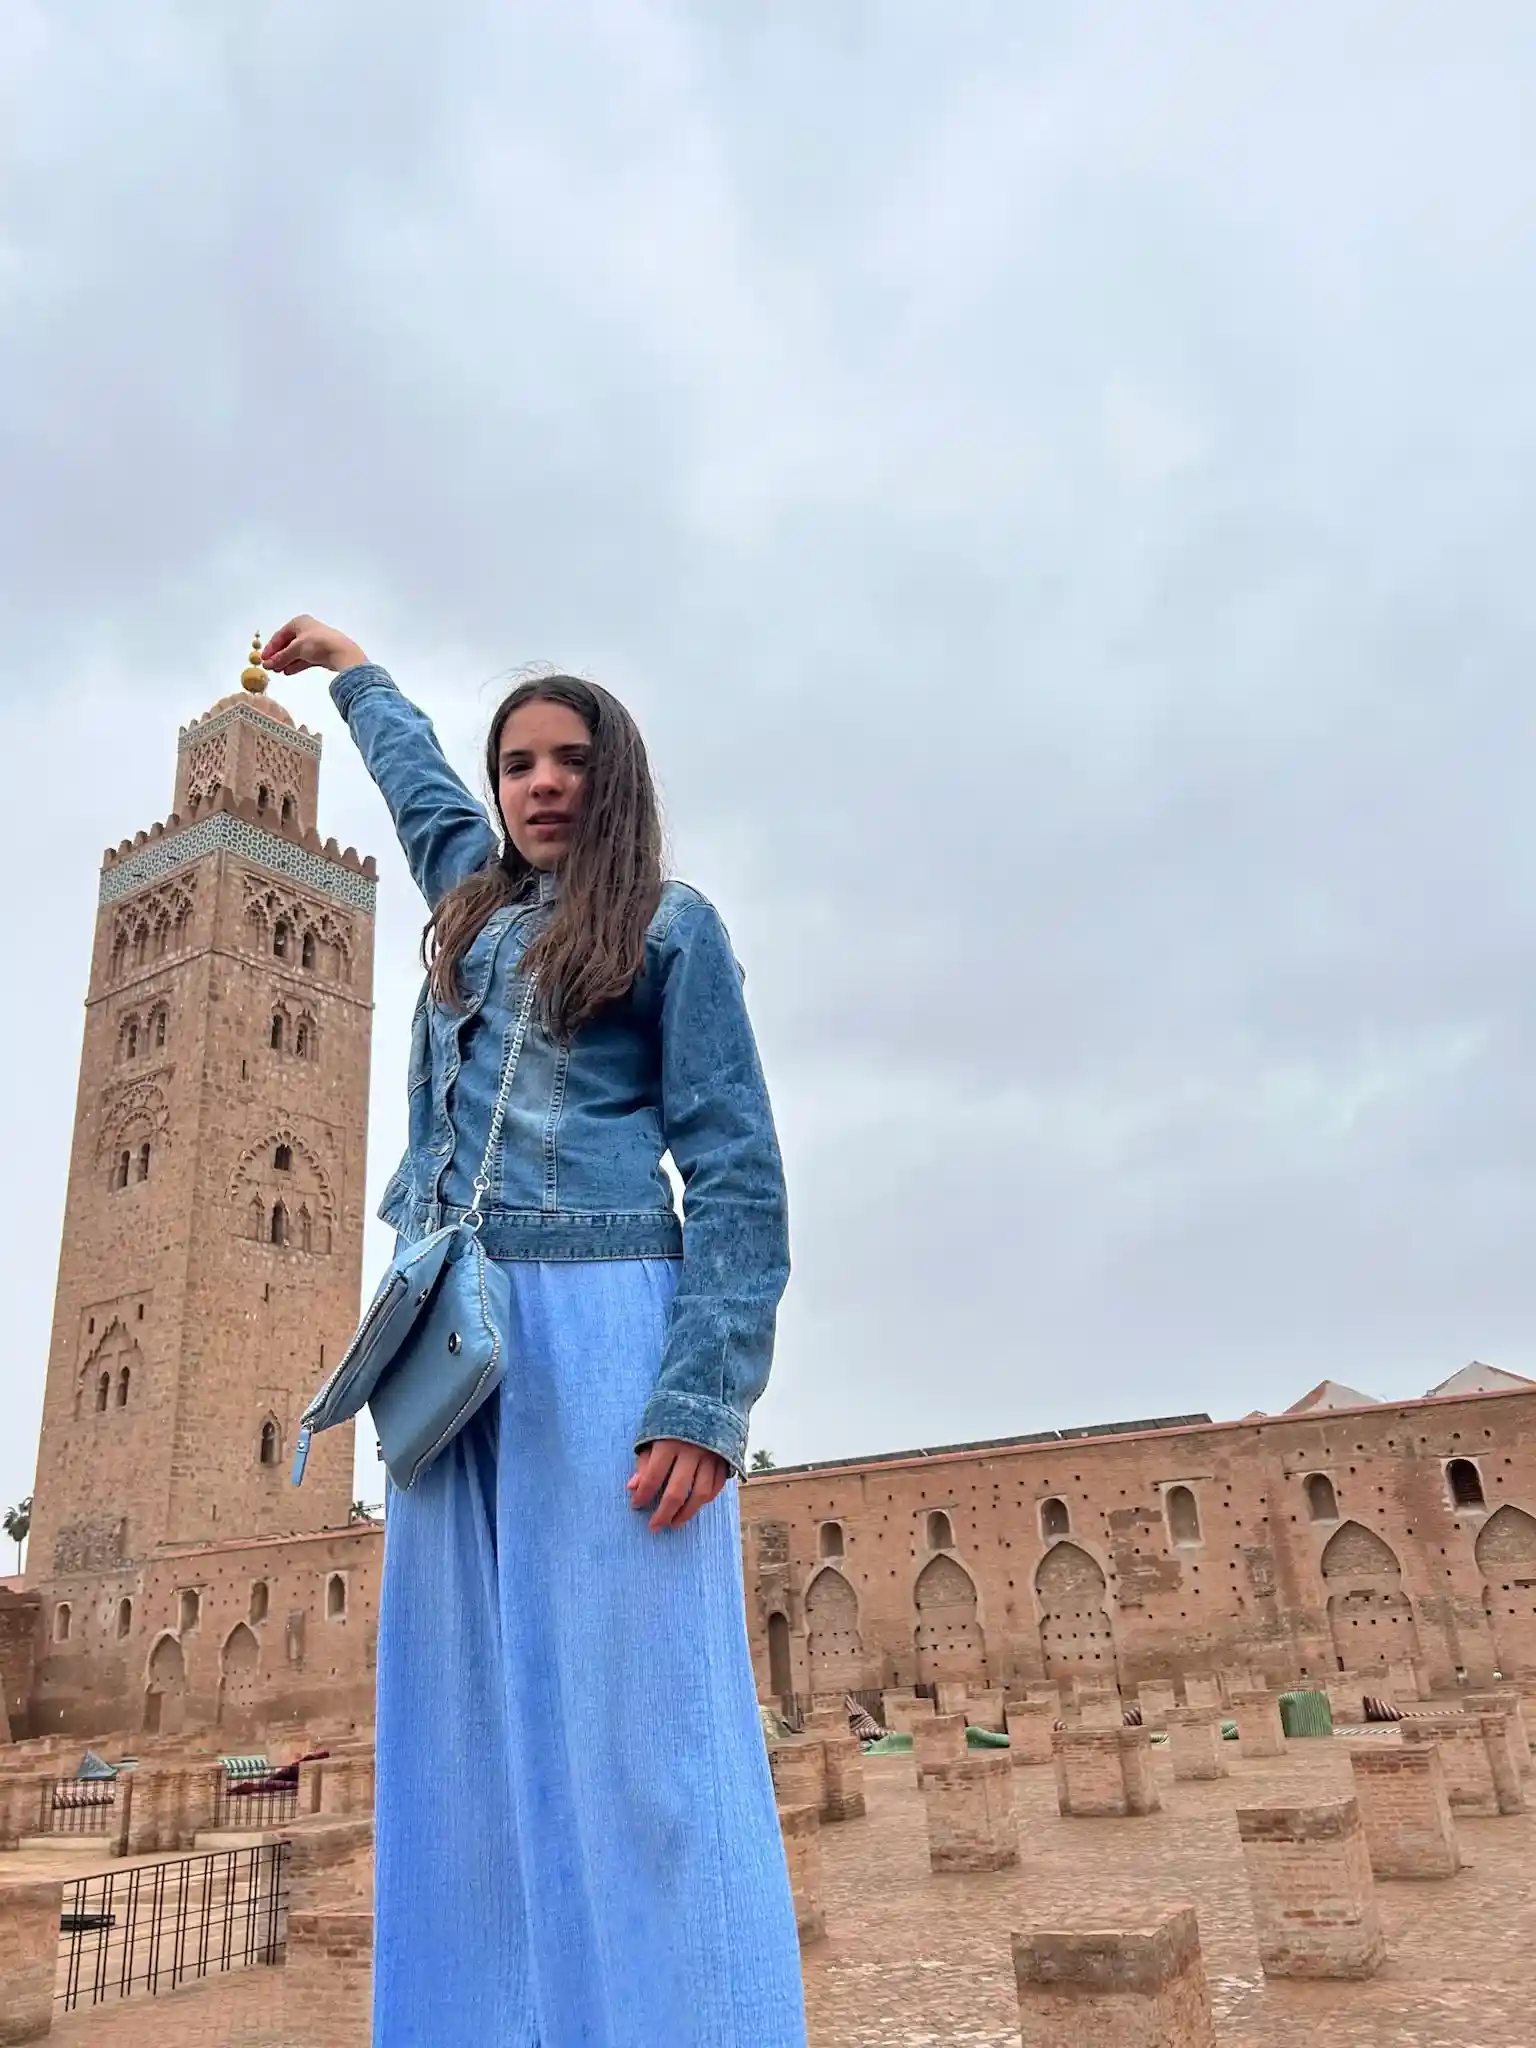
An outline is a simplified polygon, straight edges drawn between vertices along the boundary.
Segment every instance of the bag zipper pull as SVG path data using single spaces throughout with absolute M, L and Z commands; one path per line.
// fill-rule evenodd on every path
M 310 1424 L 305 1422 L 301 1426 L 297 1441 L 292 1473 L 292 1483 L 296 1488 L 302 1483 L 307 1461 L 313 1431 Z

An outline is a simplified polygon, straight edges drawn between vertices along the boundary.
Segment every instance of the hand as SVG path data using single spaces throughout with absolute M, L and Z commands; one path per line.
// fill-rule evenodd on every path
M 338 673 L 363 663 L 368 659 L 361 648 L 344 634 L 305 613 L 292 619 L 270 638 L 261 652 L 261 664 L 275 674 L 292 675 L 314 666 Z
M 659 1439 L 644 1447 L 638 1457 L 636 1470 L 626 1484 L 632 1508 L 643 1510 L 661 1495 L 648 1527 L 653 1531 L 682 1526 L 718 1496 L 730 1477 L 730 1468 L 723 1458 L 699 1446 L 679 1440 Z

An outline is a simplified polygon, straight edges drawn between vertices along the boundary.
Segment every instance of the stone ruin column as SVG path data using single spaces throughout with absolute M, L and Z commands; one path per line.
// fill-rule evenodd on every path
M 1272 1758 L 1286 1755 L 1286 1741 L 1277 1695 L 1267 1689 L 1235 1690 L 1232 1696 L 1231 1711 L 1238 1730 L 1240 1754 L 1245 1758 Z
M 1184 1683 L 1185 1703 L 1188 1708 L 1202 1707 L 1219 1710 L 1223 1704 L 1220 1682 L 1216 1676 L 1208 1674 L 1185 1675 Z
M 59 1880 L 0 1881 L 0 2043 L 23 2043 L 43 2038 L 52 2028 L 63 1886 Z
M 1052 1738 L 1059 1712 L 1058 1702 L 1011 1698 L 1005 1701 L 1005 1725 L 1009 1740 L 1011 1761 L 1016 1766 L 1044 1765 L 1053 1762 Z
M 1161 1809 L 1151 1766 L 1150 1732 L 1143 1728 L 1121 1726 L 1116 1728 L 1072 1727 L 1055 1730 L 1054 1743 L 1059 1811 L 1066 1817 L 1138 1817 Z
M 1175 1687 L 1170 1680 L 1144 1681 L 1137 1689 L 1137 1702 L 1140 1708 L 1143 1726 L 1160 1731 L 1166 1729 L 1166 1712 L 1177 1704 Z
M 1091 1930 L 1033 1930 L 1011 1938 L 1023 2048 L 1061 2048 L 1064 2043 L 1097 2044 L 1097 2048 L 1216 2048 L 1216 2037 L 1195 1912 L 1188 1906 L 1152 1912 L 1129 1911 Z
M 1522 1775 L 1528 1775 L 1534 1766 L 1523 1701 L 1519 1693 L 1513 1690 L 1499 1690 L 1466 1696 L 1464 1703 L 1466 1711 L 1481 1713 L 1502 1713 L 1507 1716 L 1509 1738 L 1516 1762 Z
M 883 1695 L 882 1716 L 885 1725 L 894 1732 L 912 1733 L 916 1726 L 931 1720 L 935 1712 L 935 1703 L 926 1697 L 888 1693 Z
M 1439 1748 L 1453 1813 L 1487 1817 L 1524 1810 L 1524 1797 L 1506 1733 L 1501 1725 L 1490 1734 L 1484 1723 L 1491 1721 L 1502 1724 L 1504 1717 L 1450 1712 L 1402 1722 L 1399 1731 L 1403 1747 L 1416 1748 L 1433 1745 Z
M 779 1805 L 778 1813 L 793 1899 L 798 1935 L 802 1946 L 823 1937 L 826 1931 L 822 1897 L 822 1880 L 820 1846 L 820 1820 L 817 1808 L 808 1804 Z
M 1228 1769 L 1223 1753 L 1219 1711 L 1209 1707 L 1193 1705 L 1167 1710 L 1168 1743 L 1175 1781 L 1207 1781 L 1227 1777 Z
M 1078 1694 L 1078 1703 L 1083 1727 L 1089 1729 L 1107 1729 L 1118 1728 L 1124 1724 L 1124 1708 L 1118 1689 L 1080 1687 Z
M 1261 1964 L 1267 1976 L 1362 1979 L 1376 1973 L 1385 1955 L 1366 1840 L 1357 1803 L 1353 1798 L 1315 1805 L 1239 1809 L 1236 1816 L 1249 1883 Z
M 936 1711 L 940 1714 L 965 1713 L 969 1698 L 969 1683 L 962 1679 L 936 1681 L 935 1689 L 937 1700 Z
M 925 1722 L 918 1723 L 913 1730 L 914 1752 L 919 1784 L 927 1771 L 943 1763 L 964 1761 L 968 1754 L 965 1731 L 967 1726 L 964 1713 L 937 1714 Z
M 1350 1763 L 1373 1876 L 1390 1879 L 1432 1879 L 1453 1877 L 1461 1866 L 1456 1833 L 1440 1752 L 1433 1743 L 1411 1748 L 1372 1743 L 1351 1746 Z
M 925 1807 L 931 1869 L 936 1873 L 963 1871 L 997 1871 L 1018 1864 L 1017 1832 L 1014 1818 L 1012 1768 L 1006 1754 L 986 1751 L 923 1768 L 921 1784 Z
M 361 2044 L 371 2037 L 373 1917 L 373 1824 L 370 1817 L 321 1818 L 294 1825 L 289 1832 L 286 1966 L 281 1973 L 283 2012 L 296 2040 Z
M 824 1791 L 821 1815 L 823 1821 L 838 1822 L 862 1817 L 866 1810 L 863 1776 L 863 1752 L 858 1739 L 848 1731 L 845 1719 L 841 1733 L 828 1732 L 818 1737 L 823 1756 Z
M 776 1800 L 779 1805 L 812 1805 L 820 1815 L 826 1799 L 826 1771 L 825 1752 L 821 1742 L 812 1737 L 798 1736 L 768 1745 L 768 1755 Z

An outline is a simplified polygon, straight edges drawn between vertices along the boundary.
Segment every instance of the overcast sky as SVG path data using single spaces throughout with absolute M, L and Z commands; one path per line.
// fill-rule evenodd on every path
M 1536 492 L 1536 17 L 1527 4 L 1208 4 L 563 0 L 389 11 L 329 0 L 230 9 L 13 0 L 0 23 L 0 729 L 11 940 L 4 1055 L 0 1503 L 31 1485 L 100 851 L 169 810 L 178 726 L 233 687 L 250 634 L 304 608 L 342 625 L 426 705 L 466 770 L 507 669 L 550 660 L 608 682 L 641 717 L 663 783 L 678 869 L 719 903 L 743 961 L 790 1171 L 796 1270 L 754 1439 L 784 1462 L 1157 1413 L 1280 1408 L 1325 1374 L 1385 1396 L 1415 1395 L 1473 1356 L 1536 1372 L 1531 1240 L 1536 1101 L 1532 508 Z M 370 1207 L 398 1157 L 420 903 L 318 677 L 280 692 L 326 738 L 321 828 L 379 855 L 382 877 Z

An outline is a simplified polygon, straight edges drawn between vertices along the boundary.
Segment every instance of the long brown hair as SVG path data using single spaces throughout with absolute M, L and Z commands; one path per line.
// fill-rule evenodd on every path
M 507 720 L 524 704 L 538 700 L 564 705 L 582 718 L 592 738 L 581 802 L 560 874 L 555 914 L 524 955 L 524 964 L 536 977 L 543 1020 L 552 1034 L 566 1040 L 598 1010 L 626 994 L 643 965 L 645 936 L 662 888 L 663 845 L 658 803 L 643 740 L 631 715 L 606 689 L 580 678 L 558 674 L 526 680 L 510 692 L 493 715 L 486 745 L 486 775 L 504 843 L 487 865 L 443 896 L 423 934 L 423 956 L 434 997 L 452 1010 L 462 1007 L 464 996 L 460 971 L 464 954 L 497 908 L 533 894 L 537 872 L 510 839 L 498 802 L 500 738 Z

